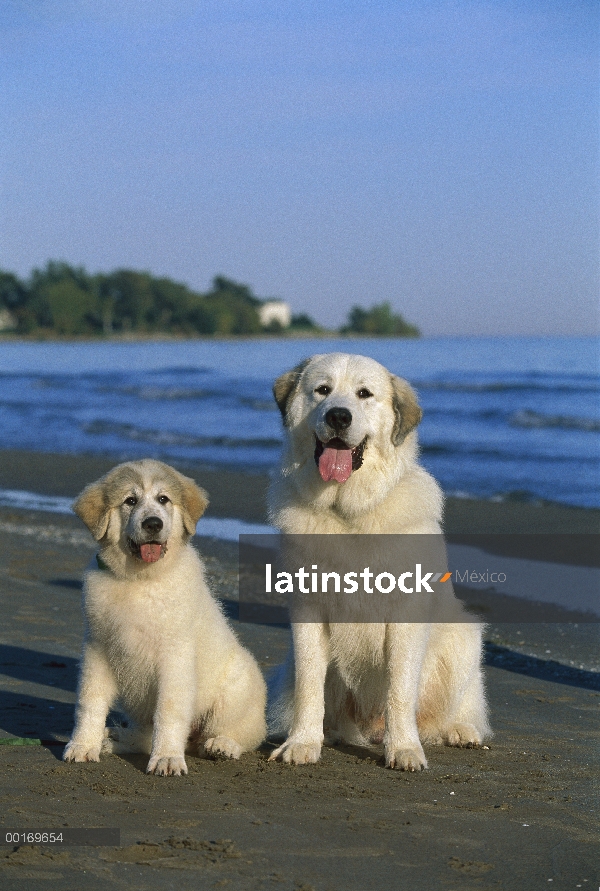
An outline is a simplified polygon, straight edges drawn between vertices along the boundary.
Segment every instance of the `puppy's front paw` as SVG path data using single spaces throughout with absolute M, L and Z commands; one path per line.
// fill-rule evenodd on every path
M 456 723 L 447 729 L 446 734 L 447 745 L 459 747 L 477 747 L 481 745 L 482 739 L 481 735 L 474 725 L 466 723 Z
M 291 738 L 270 754 L 269 761 L 280 760 L 284 762 L 298 765 L 318 762 L 321 752 L 321 742 L 317 741 L 311 742 L 305 742 L 295 741 Z
M 100 756 L 101 746 L 96 746 L 76 743 L 70 740 L 63 752 L 63 760 L 69 762 L 99 762 Z
M 223 757 L 221 758 L 239 759 L 242 752 L 242 747 L 234 740 L 225 736 L 218 736 L 216 737 L 207 739 L 204 743 L 204 748 L 207 755 L 214 758 Z
M 397 748 L 393 747 L 389 748 L 386 745 L 385 752 L 385 763 L 388 768 L 414 772 L 423 770 L 427 768 L 427 762 L 423 751 L 421 747 L 405 748 Z
M 180 756 L 169 756 L 165 757 L 157 756 L 151 756 L 150 760 L 147 767 L 146 772 L 161 776 L 174 776 L 187 775 L 188 771 L 184 757 Z

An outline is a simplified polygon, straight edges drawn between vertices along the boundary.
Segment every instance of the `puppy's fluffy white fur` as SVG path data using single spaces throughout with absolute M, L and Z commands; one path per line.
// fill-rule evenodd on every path
M 97 482 L 84 489 L 73 508 L 99 542 L 101 552 L 84 576 L 85 635 L 78 689 L 75 729 L 62 757 L 68 761 L 98 761 L 101 751 L 141 751 L 150 755 L 147 771 L 162 775 L 187 773 L 185 748 L 200 747 L 200 753 L 234 758 L 257 747 L 265 737 L 266 684 L 252 655 L 242 647 L 207 588 L 201 559 L 188 541 L 208 503 L 206 493 L 171 467 L 151 459 L 119 465 Z M 128 729 L 104 730 L 108 711 L 117 700 L 134 724 Z
M 270 757 L 297 764 L 318 761 L 324 739 L 324 723 L 331 738 L 362 745 L 383 731 L 386 766 L 415 771 L 427 767 L 422 742 L 463 746 L 479 745 L 490 731 L 481 670 L 482 625 L 468 620 L 458 599 L 444 597 L 443 614 L 431 623 L 358 624 L 317 622 L 293 624 L 293 652 L 285 665 L 273 679 L 269 721 L 272 734 L 288 738 Z M 419 465 L 416 429 L 422 414 L 412 387 L 370 358 L 345 354 L 316 355 L 277 380 L 273 390 L 287 430 L 287 441 L 280 472 L 270 489 L 270 520 L 286 534 L 439 534 L 444 499 L 436 481 Z M 352 449 L 363 445 L 362 465 L 344 482 L 324 481 L 315 462 L 315 445 L 338 436 Z M 330 427 L 328 412 L 333 408 L 344 409 L 351 414 L 351 423 L 341 432 Z

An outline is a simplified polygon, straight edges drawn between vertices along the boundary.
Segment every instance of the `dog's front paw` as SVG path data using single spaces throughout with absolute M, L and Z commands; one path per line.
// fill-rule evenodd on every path
M 63 760 L 69 762 L 99 762 L 100 756 L 101 746 L 96 746 L 76 743 L 70 740 L 63 752 Z
M 204 743 L 204 748 L 206 753 L 209 757 L 218 758 L 239 759 L 242 752 L 242 747 L 234 740 L 225 736 L 219 736 L 207 739 Z
M 473 724 L 465 723 L 456 723 L 448 728 L 446 732 L 446 741 L 448 746 L 465 747 L 477 747 L 481 745 L 482 739 L 481 735 Z
M 270 754 L 269 761 L 279 760 L 296 765 L 312 763 L 318 762 L 321 752 L 321 741 L 305 742 L 296 741 L 291 737 L 281 746 Z
M 413 772 L 422 770 L 427 768 L 427 762 L 423 750 L 421 746 L 409 748 L 385 747 L 385 765 L 389 768 Z
M 150 760 L 147 767 L 146 772 L 161 776 L 174 776 L 187 775 L 188 771 L 184 756 L 151 756 Z

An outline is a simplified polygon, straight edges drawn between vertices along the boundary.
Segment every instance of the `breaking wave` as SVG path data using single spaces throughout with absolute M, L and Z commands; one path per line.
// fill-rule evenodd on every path
M 421 443 L 420 448 L 421 453 L 426 457 L 445 456 L 457 458 L 476 458 L 493 459 L 498 462 L 505 461 L 515 461 L 545 464 L 550 463 L 561 463 L 570 464 L 573 459 L 569 456 L 565 456 L 561 454 L 546 454 L 523 452 L 513 449 L 509 451 L 493 447 L 485 447 L 480 445 L 472 447 L 463 443 Z M 589 464 L 597 466 L 598 462 L 598 455 L 578 456 L 578 463 Z
M 563 376 L 544 375 L 510 380 L 482 380 L 478 381 L 468 380 L 444 380 L 426 379 L 413 381 L 415 388 L 419 391 L 435 391 L 465 393 L 508 393 L 512 392 L 569 393 L 600 393 L 600 383 L 596 377 L 587 375 Z
M 94 435 L 114 435 L 121 438 L 153 445 L 166 447 L 171 446 L 232 448 L 249 447 L 280 450 L 281 446 L 281 440 L 269 437 L 245 438 L 239 438 L 227 436 L 201 436 L 165 430 L 158 430 L 139 428 L 133 425 L 97 420 L 83 425 L 84 432 Z
M 512 426 L 537 429 L 554 428 L 592 432 L 600 432 L 600 420 L 598 419 L 566 415 L 548 415 L 531 410 L 520 410 L 511 415 L 509 421 Z

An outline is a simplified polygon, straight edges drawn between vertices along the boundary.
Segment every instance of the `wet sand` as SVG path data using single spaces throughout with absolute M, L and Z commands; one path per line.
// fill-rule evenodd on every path
M 214 762 L 189 756 L 187 778 L 146 777 L 144 757 L 105 756 L 99 764 L 65 765 L 59 757 L 72 726 L 77 664 L 81 643 L 80 584 L 82 570 L 95 551 L 92 541 L 76 518 L 0 508 L 0 544 L 2 629 L 0 633 L 0 738 L 40 738 L 42 746 L 0 745 L 0 797 L 2 830 L 105 826 L 121 830 L 121 847 L 3 846 L 0 850 L 0 885 L 13 888 L 128 888 L 337 889 L 515 889 L 597 887 L 597 811 L 599 675 L 592 670 L 597 627 L 507 625 L 488 630 L 486 676 L 495 735 L 484 750 L 428 747 L 429 770 L 418 775 L 385 770 L 379 749 L 326 748 L 321 763 L 300 768 L 266 762 L 270 745 L 236 762 Z M 449 502 L 446 527 L 449 533 L 506 531 L 597 532 L 600 512 L 511 504 Z M 115 463 L 103 459 L 0 452 L 0 487 L 71 496 Z M 185 469 L 210 491 L 212 514 L 265 522 L 265 477 L 189 468 Z M 203 539 L 197 542 L 206 560 L 211 583 L 232 617 L 236 615 L 237 553 L 235 546 Z M 289 642 L 288 628 L 233 622 L 265 670 L 282 660 Z

